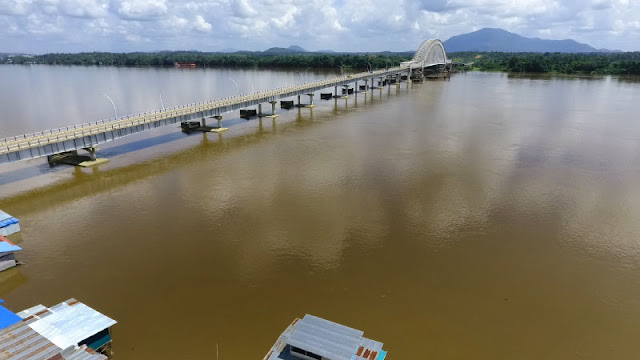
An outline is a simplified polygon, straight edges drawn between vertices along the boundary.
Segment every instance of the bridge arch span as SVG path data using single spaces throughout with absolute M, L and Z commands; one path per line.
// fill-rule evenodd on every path
M 438 39 L 429 39 L 422 42 L 411 61 L 402 62 L 402 67 L 408 67 L 412 69 L 418 68 L 422 69 L 428 67 L 436 65 L 446 65 L 448 62 L 446 51 L 443 43 Z

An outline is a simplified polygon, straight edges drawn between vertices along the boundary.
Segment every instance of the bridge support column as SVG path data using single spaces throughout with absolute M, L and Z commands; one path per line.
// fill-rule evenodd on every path
M 310 100 L 309 106 L 308 104 L 307 107 L 311 108 L 315 107 L 315 106 L 313 102 L 313 98 L 314 94 L 312 93 L 308 93 L 310 94 L 306 94 L 309 96 Z
M 334 87 L 334 97 L 336 98 L 340 96 L 338 93 L 338 87 L 336 84 Z
M 90 161 L 96 161 L 96 154 L 97 148 L 93 147 L 83 149 L 85 150 L 89 153 L 89 157 Z
M 262 104 L 258 104 L 258 116 L 263 116 L 262 109 Z
M 276 113 L 276 107 L 277 101 L 271 101 L 268 103 L 270 103 L 272 107 L 272 111 L 271 115 L 267 115 L 266 117 L 269 117 L 274 119 L 279 116 Z
M 89 167 L 109 162 L 109 160 L 104 158 L 97 158 L 96 153 L 98 149 L 97 147 L 88 147 L 83 149 L 89 153 L 89 156 L 78 156 L 78 155 L 67 158 L 61 161 L 65 163 L 82 167 Z
M 301 95 L 297 95 L 297 106 L 299 107 L 303 106 L 301 104 Z
M 222 116 L 220 115 L 214 115 L 213 118 L 217 120 L 217 126 L 215 127 L 204 127 L 204 128 L 203 132 L 214 132 L 219 133 L 219 134 L 228 130 L 228 128 L 223 128 L 221 124 L 222 120 Z
M 201 121 L 201 127 L 203 127 L 203 128 L 207 126 L 206 123 L 206 119 L 204 116 Z

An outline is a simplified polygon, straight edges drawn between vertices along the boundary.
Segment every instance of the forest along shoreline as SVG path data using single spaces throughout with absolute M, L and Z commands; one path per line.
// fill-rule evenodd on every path
M 168 67 L 178 63 L 193 63 L 197 67 L 237 67 L 270 69 L 287 68 L 353 68 L 361 70 L 378 69 L 393 66 L 412 58 L 414 52 L 350 53 L 278 53 L 248 52 L 226 53 L 189 52 L 180 51 L 148 53 L 141 52 L 127 53 L 114 53 L 98 52 L 67 54 L 62 53 L 39 55 L 0 56 L 0 64 L 94 65 L 101 66 L 155 66 Z M 640 75 L 640 52 L 588 53 L 516 53 L 494 52 L 458 52 L 447 54 L 458 70 L 500 71 L 516 73 L 543 73 L 589 75 Z

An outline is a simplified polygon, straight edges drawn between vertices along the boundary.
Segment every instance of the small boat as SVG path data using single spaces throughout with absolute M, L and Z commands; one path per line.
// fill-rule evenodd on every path
M 295 319 L 280 336 L 263 360 L 358 360 L 385 360 L 387 352 L 382 349 L 383 343 L 363 337 L 364 332 L 322 318 L 307 314 L 301 319 Z

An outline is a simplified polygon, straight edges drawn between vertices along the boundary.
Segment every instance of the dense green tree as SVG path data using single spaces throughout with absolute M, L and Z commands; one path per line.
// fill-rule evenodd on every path
M 454 62 L 469 64 L 474 69 L 486 71 L 499 71 L 541 73 L 588 74 L 640 75 L 640 52 L 614 53 L 584 53 L 578 54 L 556 53 L 511 53 L 489 52 L 482 53 L 474 52 L 461 52 L 449 54 Z

